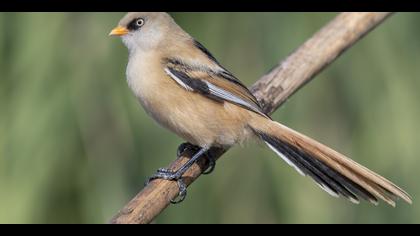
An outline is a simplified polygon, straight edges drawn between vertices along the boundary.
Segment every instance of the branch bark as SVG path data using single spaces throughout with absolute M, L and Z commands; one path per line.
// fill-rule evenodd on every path
M 261 78 L 252 86 L 251 90 L 261 103 L 265 112 L 270 114 L 286 101 L 290 96 L 315 76 L 333 61 L 342 53 L 387 18 L 392 13 L 341 13 L 315 34 L 302 45 L 268 73 Z M 134 197 L 110 222 L 114 224 L 143 223 L 149 223 L 158 215 L 170 204 L 170 200 L 177 196 L 178 192 L 178 184 L 174 181 L 158 180 L 153 181 Z M 185 183 L 189 185 L 200 176 L 203 171 L 207 168 L 207 163 L 202 160 L 190 168 L 183 176 Z M 192 153 L 184 153 L 181 157 L 176 160 L 170 165 L 170 169 L 175 170 L 181 166 L 191 157 Z M 227 150 L 215 149 L 211 151 L 215 158 L 219 158 Z

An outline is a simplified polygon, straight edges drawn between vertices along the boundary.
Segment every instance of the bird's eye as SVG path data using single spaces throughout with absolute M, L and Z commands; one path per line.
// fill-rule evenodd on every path
M 143 26 L 144 23 L 144 19 L 140 18 L 136 20 L 135 23 L 137 27 L 139 27 Z
M 127 26 L 127 29 L 131 31 L 134 31 L 139 29 L 144 25 L 145 21 L 143 18 L 135 18 L 137 19 L 133 19 Z

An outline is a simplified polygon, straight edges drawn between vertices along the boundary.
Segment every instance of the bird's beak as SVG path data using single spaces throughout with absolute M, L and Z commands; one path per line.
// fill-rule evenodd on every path
M 114 28 L 109 34 L 109 36 L 121 36 L 125 35 L 129 32 L 127 28 L 120 26 L 118 26 Z

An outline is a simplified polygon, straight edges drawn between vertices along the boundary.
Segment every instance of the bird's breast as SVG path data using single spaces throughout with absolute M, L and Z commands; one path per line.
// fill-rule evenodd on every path
M 249 136 L 244 134 L 244 128 L 252 112 L 246 110 L 233 104 L 226 103 L 209 99 L 198 93 L 188 91 L 177 83 L 167 75 L 159 61 L 151 57 L 144 57 L 140 60 L 137 58 L 129 62 L 127 69 L 127 79 L 129 86 L 140 102 L 146 112 L 161 125 L 176 133 L 187 141 L 201 146 L 218 144 L 223 145 L 231 145 L 239 141 L 242 137 Z
M 162 92 L 162 83 L 164 74 L 162 72 L 160 63 L 155 61 L 153 57 L 146 54 L 143 55 L 131 57 L 127 66 L 126 75 L 128 84 L 130 88 L 148 114 L 153 116 L 156 120 L 158 114 L 154 111 L 160 100 L 164 97 L 157 93 Z

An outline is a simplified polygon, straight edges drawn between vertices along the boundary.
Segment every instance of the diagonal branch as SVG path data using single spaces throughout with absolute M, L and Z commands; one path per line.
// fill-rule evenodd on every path
M 295 92 L 321 71 L 333 61 L 342 53 L 387 18 L 392 13 L 341 13 L 308 40 L 282 62 L 261 78 L 252 86 L 251 90 L 264 107 L 264 111 L 271 114 Z M 158 215 L 170 204 L 170 200 L 177 196 L 178 192 L 178 184 L 174 181 L 158 180 L 153 181 L 134 197 L 111 221 L 111 223 L 123 224 L 130 223 L 149 223 Z M 188 185 L 198 178 L 207 167 L 205 162 L 201 161 L 190 168 L 184 175 L 184 181 Z M 174 161 L 170 166 L 170 169 L 175 170 L 181 166 L 191 157 L 192 153 L 184 153 L 183 156 Z M 226 150 L 213 150 L 213 156 L 218 159 Z

